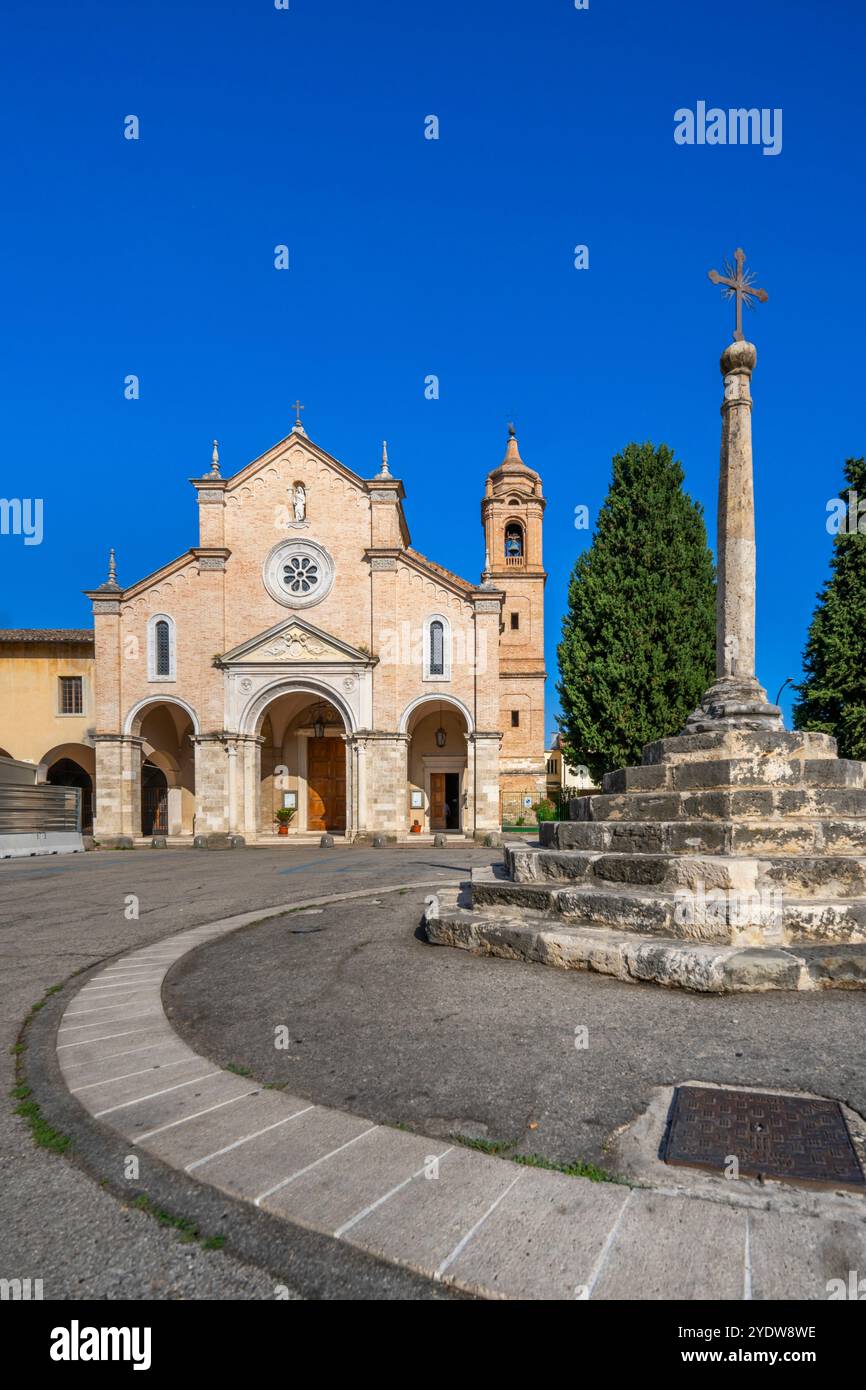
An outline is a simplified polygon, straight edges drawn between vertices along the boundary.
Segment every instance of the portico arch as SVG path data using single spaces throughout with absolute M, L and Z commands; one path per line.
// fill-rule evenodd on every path
M 154 833 L 167 833 L 175 836 L 192 834 L 196 826 L 196 773 L 194 740 L 200 732 L 200 723 L 194 708 L 178 697 L 157 695 L 140 700 L 128 711 L 123 725 L 124 735 L 133 745 L 133 772 L 131 819 L 135 833 L 149 836 Z
M 407 759 L 406 770 L 410 833 L 425 832 L 460 832 L 468 829 L 471 791 L 469 768 L 470 741 L 473 730 L 471 714 L 458 698 L 424 694 L 408 705 L 400 724 L 400 733 L 406 735 Z
M 348 833 L 353 823 L 352 802 L 354 744 L 352 714 L 338 694 L 316 680 L 283 678 L 257 694 L 244 712 L 238 737 L 243 739 L 247 760 L 244 770 L 245 823 L 259 836 L 278 835 L 277 813 L 289 809 L 295 812 L 287 827 L 290 838 L 305 833 Z
M 40 768 L 44 769 L 45 779 L 48 784 L 78 788 L 81 794 L 81 828 L 84 833 L 91 834 L 93 826 L 93 793 L 95 764 L 93 748 L 83 744 L 70 743 L 55 746 L 40 759 Z
M 193 707 L 178 697 L 174 696 L 148 696 L 134 704 L 128 712 L 124 721 L 123 732 L 126 736 L 138 736 L 141 732 L 141 722 L 150 707 L 155 707 L 160 705 L 175 706 L 184 711 L 192 725 L 193 733 L 198 736 L 201 732 L 200 721 Z
M 398 731 L 402 736 L 410 732 L 409 726 L 414 714 L 421 706 L 428 705 L 435 707 L 442 705 L 448 705 L 454 707 L 462 716 L 466 726 L 467 733 L 472 734 L 474 730 L 474 722 L 469 708 L 456 696 L 438 692 L 432 693 L 425 693 L 410 702 L 405 708 L 400 718 Z
M 260 734 L 262 721 L 269 706 L 282 695 L 305 693 L 311 697 L 311 702 L 318 700 L 328 702 L 337 709 L 342 717 L 347 732 L 353 734 L 356 730 L 356 722 L 351 708 L 337 689 L 326 682 L 305 678 L 281 677 L 253 695 L 244 708 L 238 723 L 238 732 L 243 735 L 254 736 Z

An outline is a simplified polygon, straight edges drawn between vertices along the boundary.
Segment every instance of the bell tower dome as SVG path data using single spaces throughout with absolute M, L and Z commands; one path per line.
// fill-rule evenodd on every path
M 544 620 L 543 515 L 546 504 L 540 475 L 523 462 L 512 424 L 503 462 L 488 474 L 480 513 L 485 535 L 485 559 L 484 582 L 505 593 L 500 644 L 500 726 L 503 735 L 500 762 L 503 821 L 508 821 L 517 805 L 528 821 L 524 799 L 530 796 L 533 804 L 545 795 L 546 779 L 544 692 L 546 677 L 544 654 Z

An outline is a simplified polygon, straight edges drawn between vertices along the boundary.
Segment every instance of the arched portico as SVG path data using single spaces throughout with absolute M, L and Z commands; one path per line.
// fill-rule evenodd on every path
M 199 736 L 201 729 L 199 718 L 192 706 L 177 696 L 159 696 L 147 696 L 132 706 L 126 715 L 123 726 L 123 736 L 139 736 L 141 732 L 141 725 L 148 712 L 157 706 L 165 706 L 183 711 L 192 726 L 192 733 Z
M 93 828 L 93 791 L 95 767 L 94 749 L 84 744 L 70 743 L 56 746 L 43 755 L 38 766 L 43 769 L 46 782 L 52 785 L 79 788 L 81 804 L 81 828 L 83 833 L 90 834 Z
M 131 706 L 122 721 L 120 733 L 101 733 L 94 736 L 96 759 L 96 838 L 118 835 L 140 836 L 158 832 L 176 836 L 193 834 L 197 827 L 197 743 L 201 727 L 196 710 L 183 699 L 162 693 L 145 697 Z
M 277 833 L 277 811 L 293 810 L 288 829 L 290 837 L 307 832 L 346 834 L 351 824 L 352 747 L 349 717 L 336 701 L 305 685 L 279 689 L 265 705 L 260 699 L 255 716 L 255 748 L 260 764 L 258 776 L 259 799 L 257 833 L 263 836 Z
M 459 833 L 472 828 L 470 809 L 472 786 L 470 778 L 470 740 L 472 732 L 471 714 L 458 698 L 425 695 L 412 702 L 401 719 L 400 732 L 406 735 L 406 771 L 409 833 Z

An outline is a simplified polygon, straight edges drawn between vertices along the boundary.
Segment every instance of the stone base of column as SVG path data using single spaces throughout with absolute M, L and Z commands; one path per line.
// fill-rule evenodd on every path
M 769 703 L 766 692 L 755 677 L 724 676 L 717 679 L 704 695 L 699 706 L 687 719 L 683 733 L 708 733 L 723 729 L 763 732 L 784 732 L 784 723 L 780 707 Z

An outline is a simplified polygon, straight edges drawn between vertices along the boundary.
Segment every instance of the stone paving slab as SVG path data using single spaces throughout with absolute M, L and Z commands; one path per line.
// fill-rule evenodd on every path
M 99 1083 L 139 1070 L 153 1070 L 159 1066 L 189 1056 L 189 1049 L 175 1037 L 165 1037 L 159 1041 L 135 1045 L 135 1039 L 126 1040 L 131 1046 L 119 1047 L 117 1051 L 99 1059 L 81 1060 L 78 1052 L 74 1050 L 61 1054 L 63 1075 L 69 1088 L 74 1091 L 82 1086 Z
M 92 978 L 69 1004 L 58 1032 L 58 1056 L 69 1088 L 94 1119 L 195 1180 L 260 1206 L 270 1214 L 344 1241 L 362 1250 L 482 1297 L 516 1299 L 715 1299 L 825 1297 L 826 1280 L 866 1266 L 866 1220 L 793 1217 L 787 1212 L 672 1192 L 597 1183 L 512 1163 L 330 1109 L 221 1070 L 178 1039 L 162 1009 L 161 983 L 170 966 L 195 946 L 276 912 L 247 913 L 181 934 L 157 950 L 137 950 Z M 122 1023 L 81 1025 L 75 1021 L 113 983 L 128 979 L 132 964 L 149 972 L 134 987 Z M 145 1017 L 133 1019 L 143 1003 Z
M 284 1124 L 310 1106 L 310 1102 L 267 1090 L 257 1089 L 244 1096 L 194 1117 L 183 1118 L 177 1123 L 162 1127 L 151 1137 L 138 1141 L 139 1145 L 172 1166 L 182 1168 L 203 1182 L 209 1181 L 205 1160 L 214 1158 L 233 1145 L 240 1146 L 275 1124 Z
M 741 1300 L 747 1295 L 746 1262 L 747 1215 L 745 1208 L 634 1189 L 617 1228 L 615 1239 L 588 1293 L 594 1299 L 690 1300 Z
M 115 1079 L 86 1082 L 79 1080 L 70 1086 L 72 1093 L 84 1100 L 94 1115 L 104 1114 L 124 1104 L 128 1105 L 163 1088 L 178 1086 L 201 1076 L 209 1065 L 200 1058 L 184 1056 L 162 1061 L 148 1068 L 127 1069 L 127 1073 Z
M 397 1190 L 422 1174 L 431 1159 L 440 1159 L 447 1151 L 448 1145 L 384 1127 L 378 1127 L 325 1163 L 309 1170 L 275 1194 L 264 1204 L 271 1212 L 316 1229 L 343 1234 L 346 1226 L 357 1221 L 361 1213 L 389 1200 Z
M 828 1220 L 818 1216 L 791 1216 L 782 1223 L 774 1212 L 749 1213 L 749 1242 L 750 1296 L 756 1300 L 779 1299 L 812 1299 L 825 1296 L 829 1279 L 841 1278 L 848 1287 L 849 1271 L 866 1271 L 866 1221 Z
M 440 1161 L 437 1178 L 422 1173 L 383 1204 L 345 1231 L 345 1239 L 375 1254 L 410 1266 L 433 1277 L 441 1278 L 473 1233 L 487 1220 L 508 1191 L 528 1177 L 528 1170 L 463 1149 L 453 1149 Z
M 118 1051 L 138 1045 L 153 1045 L 166 1041 L 176 1040 L 176 1036 L 165 1018 L 152 1017 L 144 1020 L 125 1020 L 125 1026 L 112 1025 L 95 1037 L 86 1037 L 58 1034 L 57 1050 L 61 1066 L 75 1062 L 98 1062 L 117 1055 Z
M 374 1126 L 370 1120 L 312 1105 L 283 1126 L 272 1129 L 232 1152 L 214 1160 L 199 1171 L 198 1176 L 221 1189 L 270 1209 L 268 1197 L 314 1163 L 356 1141 Z
M 160 1127 L 250 1093 L 256 1087 L 251 1081 L 221 1071 L 212 1064 L 203 1062 L 196 1078 L 178 1083 L 166 1079 L 156 1081 L 154 1090 L 144 1098 L 91 1112 L 96 1119 L 110 1119 L 112 1125 L 133 1142 Z
M 466 1290 L 482 1290 L 491 1298 L 569 1300 L 588 1297 L 591 1283 L 631 1192 L 629 1187 L 572 1180 L 564 1185 L 560 1175 L 542 1171 L 532 1174 L 532 1180 L 512 1188 L 446 1272 L 445 1279 Z

